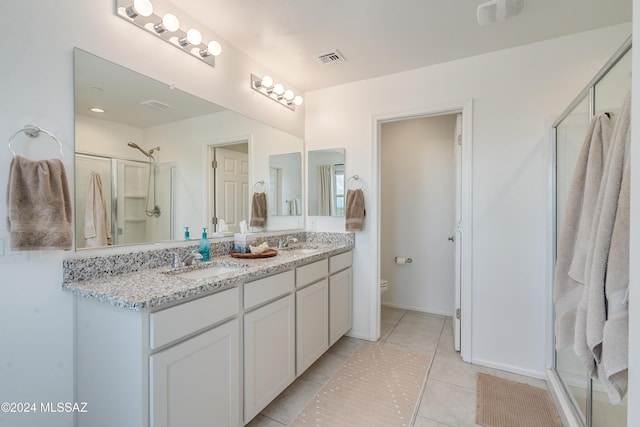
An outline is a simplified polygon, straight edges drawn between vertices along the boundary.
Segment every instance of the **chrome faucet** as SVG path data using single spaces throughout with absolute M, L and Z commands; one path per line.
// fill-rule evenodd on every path
M 177 254 L 174 255 L 173 267 L 175 268 L 183 266 L 195 265 L 196 261 L 201 259 L 204 257 L 196 250 L 194 250 L 180 261 L 179 255 Z
M 291 236 L 288 236 L 284 242 L 280 238 L 278 246 L 280 248 L 285 248 L 289 247 L 289 243 L 297 243 L 298 241 L 298 239 Z

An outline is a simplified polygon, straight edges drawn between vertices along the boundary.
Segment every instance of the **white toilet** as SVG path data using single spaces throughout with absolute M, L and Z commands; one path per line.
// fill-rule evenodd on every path
M 381 279 L 380 284 L 380 293 L 381 295 L 388 291 L 388 281 L 384 279 Z

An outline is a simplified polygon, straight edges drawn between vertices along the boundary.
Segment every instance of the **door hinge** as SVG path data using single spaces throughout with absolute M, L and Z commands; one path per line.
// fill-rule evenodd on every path
M 458 145 L 460 145 L 461 147 L 462 143 L 462 134 L 459 134 L 457 138 Z
M 461 319 L 461 310 L 462 309 L 458 308 L 456 310 L 455 316 L 456 314 L 456 319 L 459 320 Z
M 211 163 L 211 167 L 214 169 L 216 169 L 218 165 L 217 162 L 217 160 L 213 160 Z
M 218 224 L 218 220 L 217 217 L 212 217 L 212 223 L 213 225 L 217 225 Z

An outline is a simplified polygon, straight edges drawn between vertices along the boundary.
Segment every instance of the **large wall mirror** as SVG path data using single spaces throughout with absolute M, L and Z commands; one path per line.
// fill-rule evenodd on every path
M 184 239 L 184 228 L 189 226 L 191 238 L 198 239 L 203 226 L 214 232 L 219 219 L 224 219 L 230 232 L 236 231 L 236 224 L 243 219 L 249 221 L 251 189 L 257 181 L 269 182 L 271 174 L 271 157 L 303 152 L 303 143 L 301 139 L 140 74 L 79 49 L 74 49 L 75 105 L 75 145 L 76 157 L 75 196 L 76 248 L 145 243 Z M 303 229 L 302 216 L 274 213 L 274 218 L 268 218 L 266 230 Z M 280 190 L 287 189 L 289 179 L 299 186 L 302 177 L 300 167 L 296 172 L 283 174 Z M 110 241 L 90 236 L 104 228 L 109 229 Z M 96 215 L 103 204 L 106 211 L 106 220 Z M 290 194 L 287 198 L 302 198 L 302 194 Z
M 345 151 L 342 147 L 341 148 L 328 149 L 309 151 L 308 156 L 308 205 L 309 215 L 314 216 L 344 216 L 345 204 Z

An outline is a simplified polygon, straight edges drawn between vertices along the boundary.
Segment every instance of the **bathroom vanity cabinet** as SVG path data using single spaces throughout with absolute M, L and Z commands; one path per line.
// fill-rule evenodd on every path
M 249 422 L 314 362 L 352 326 L 352 257 L 349 251 L 319 259 L 316 255 L 310 263 L 299 262 L 288 270 L 274 270 L 261 278 L 259 272 L 229 288 L 206 295 L 178 301 L 155 309 L 135 311 L 81 296 L 75 296 L 76 364 L 76 400 L 87 403 L 88 412 L 76 415 L 77 427 L 148 426 L 156 427 L 201 425 L 242 426 Z M 113 286 L 118 284 L 114 275 Z
M 88 412 L 77 415 L 78 426 L 109 427 L 116 425 L 149 426 L 157 427 L 200 424 L 233 426 L 240 424 L 240 386 L 239 303 L 239 287 L 221 292 L 151 313 L 130 311 L 85 298 L 76 298 L 76 363 L 77 399 L 87 403 Z

